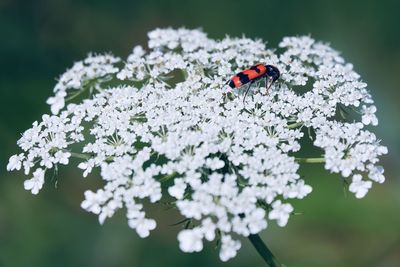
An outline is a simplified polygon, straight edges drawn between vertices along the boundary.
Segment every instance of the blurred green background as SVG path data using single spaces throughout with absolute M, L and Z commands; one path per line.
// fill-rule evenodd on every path
M 400 142 L 398 137 L 400 133 L 399 77 L 400 69 L 400 1 L 226 1 L 134 1 L 0 0 L 0 186 L 0 266 L 101 266 L 266 266 L 247 240 L 243 240 L 241 249 L 237 257 L 227 263 L 221 263 L 213 244 L 208 243 L 202 253 L 184 254 L 179 249 L 176 237 L 179 227 L 168 226 L 179 220 L 179 216 L 161 207 L 154 208 L 148 213 L 158 219 L 158 227 L 149 238 L 141 240 L 127 225 L 122 212 L 101 226 L 94 215 L 88 214 L 79 207 L 85 189 L 97 187 L 99 183 L 95 176 L 81 179 L 81 172 L 70 168 L 61 168 L 57 188 L 50 182 L 38 196 L 34 196 L 23 189 L 23 173 L 6 173 L 5 168 L 9 156 L 18 152 L 16 142 L 22 132 L 50 108 L 44 102 L 51 93 L 56 78 L 75 61 L 82 59 L 89 52 L 111 52 L 125 58 L 135 44 L 145 45 L 148 31 L 158 27 L 176 27 L 201 28 L 213 38 L 222 38 L 226 35 L 256 37 L 266 40 L 275 48 L 283 36 L 309 34 L 316 39 L 331 43 L 355 68 L 367 83 L 378 107 L 379 127 L 373 130 L 389 148 L 389 155 L 381 159 L 386 171 L 387 183 L 375 186 L 363 200 L 356 200 L 352 195 L 344 196 L 339 176 L 328 175 L 320 165 L 304 167 L 302 172 L 315 190 L 309 197 L 295 204 L 296 210 L 304 214 L 291 218 L 287 227 L 279 228 L 273 222 L 261 236 L 287 267 L 340 266 L 400 266 L 400 197 L 399 190 Z

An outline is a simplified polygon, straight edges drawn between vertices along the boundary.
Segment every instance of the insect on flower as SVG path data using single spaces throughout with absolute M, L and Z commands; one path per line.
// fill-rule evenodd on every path
M 91 54 L 83 60 L 77 62 L 60 77 L 54 89 L 54 95 L 46 101 L 51 107 L 52 115 L 44 115 L 25 131 L 17 142 L 22 151 L 12 156 L 6 167 L 8 171 L 23 170 L 27 176 L 23 187 L 36 195 L 42 189 L 51 169 L 56 170 L 62 165 L 71 165 L 71 157 L 80 160 L 78 167 L 84 177 L 95 170 L 102 182 L 102 187 L 85 191 L 81 207 L 97 216 L 101 224 L 121 209 L 125 209 L 127 224 L 143 239 L 156 228 L 158 222 L 149 217 L 145 209 L 171 199 L 171 206 L 177 209 L 187 223 L 177 236 L 180 249 L 184 252 L 197 252 L 203 249 L 205 240 L 216 241 L 220 248 L 219 256 L 223 262 L 235 257 L 241 246 L 240 237 L 248 237 L 257 248 L 262 242 L 258 236 L 274 219 L 281 228 L 286 225 L 290 217 L 296 210 L 290 200 L 306 198 L 314 189 L 299 174 L 300 164 L 325 162 L 325 169 L 333 173 L 340 173 L 357 199 L 364 197 L 374 182 L 384 183 L 384 168 L 378 164 L 380 156 L 388 153 L 387 148 L 380 144 L 377 136 L 364 127 L 370 124 L 377 125 L 376 108 L 366 86 L 358 75 L 336 50 L 307 36 L 299 37 L 285 37 L 279 45 L 279 54 L 266 48 L 263 41 L 228 37 L 219 41 L 208 38 L 206 34 L 198 30 L 168 29 L 149 31 L 148 51 L 137 45 L 125 61 L 111 54 Z M 265 78 L 267 91 L 278 78 L 282 83 L 281 90 L 274 91 L 274 98 L 258 94 L 253 110 L 242 109 L 241 101 L 223 101 L 226 87 L 238 88 L 246 84 L 250 85 Z M 235 75 L 225 85 L 221 84 L 221 74 L 234 72 L 236 67 L 232 62 L 232 55 L 241 55 L 238 62 L 250 62 L 264 55 L 271 55 L 271 60 L 264 60 L 277 66 L 258 64 Z M 295 158 L 311 131 L 318 158 Z M 338 106 L 363 114 L 350 120 L 336 118 Z M 85 97 L 72 99 L 77 93 Z M 156 76 L 166 76 L 162 79 L 148 78 Z
M 277 67 L 270 65 L 257 64 L 253 66 L 238 73 L 231 78 L 227 83 L 232 89 L 240 87 L 245 84 L 249 84 L 243 99 L 243 102 L 245 102 L 246 97 L 253 83 L 262 78 L 266 78 L 266 84 L 267 94 L 269 89 L 272 85 L 280 76 L 280 72 Z

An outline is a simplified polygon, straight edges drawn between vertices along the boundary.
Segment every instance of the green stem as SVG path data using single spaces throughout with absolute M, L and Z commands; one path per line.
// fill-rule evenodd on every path
M 76 93 L 70 96 L 65 99 L 65 102 L 68 102 L 79 96 L 85 92 L 86 92 L 86 88 L 84 88 L 80 90 Z
M 276 258 L 269 249 L 259 236 L 258 234 L 253 234 L 248 237 L 250 241 L 260 255 L 268 265 L 268 266 L 273 267 L 284 267 L 284 265 L 280 264 Z
M 302 122 L 298 122 L 296 123 L 295 123 L 287 125 L 288 128 L 291 129 L 296 128 L 304 125 L 303 124 Z
M 88 160 L 92 158 L 94 156 L 92 155 L 81 153 L 73 152 L 66 149 L 61 149 L 62 151 L 70 153 L 72 157 L 78 158 L 81 159 Z M 113 161 L 114 157 L 113 156 L 109 156 L 105 158 L 105 161 L 109 162 Z
M 161 183 L 165 182 L 171 179 L 172 178 L 173 178 L 178 174 L 175 172 L 172 173 L 163 177 L 159 180 Z
M 66 151 L 70 153 L 72 157 L 83 159 L 87 160 L 90 159 L 90 156 L 85 154 L 78 153 L 69 151 Z
M 73 152 L 68 150 L 69 149 L 63 149 L 55 148 L 55 147 L 50 150 L 51 153 L 54 153 L 58 151 L 67 152 L 71 154 L 71 156 L 76 158 L 83 159 L 87 160 L 90 159 L 90 155 L 86 154 Z
M 296 158 L 295 160 L 300 163 L 325 163 L 325 158 Z

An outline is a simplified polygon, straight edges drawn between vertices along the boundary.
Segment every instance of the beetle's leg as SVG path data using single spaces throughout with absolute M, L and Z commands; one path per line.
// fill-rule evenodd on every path
M 267 75 L 265 76 L 266 80 L 266 88 L 267 92 L 266 90 L 266 95 L 268 95 L 270 87 L 271 87 L 273 83 L 274 83 L 273 78 Z
M 250 88 L 254 82 L 255 81 L 251 81 L 249 84 L 249 85 L 246 91 L 243 99 L 243 103 L 245 103 L 245 100 L 248 93 L 250 89 Z

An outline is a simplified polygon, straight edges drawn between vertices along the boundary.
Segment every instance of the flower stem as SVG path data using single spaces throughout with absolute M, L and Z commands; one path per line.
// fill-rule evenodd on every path
M 296 123 L 295 123 L 287 125 L 288 128 L 291 129 L 296 128 L 304 125 L 303 124 L 302 122 L 298 122 Z
M 79 90 L 77 93 L 76 93 L 72 95 L 65 99 L 65 102 L 68 102 L 79 96 L 85 92 L 86 90 L 84 89 Z
M 325 163 L 325 158 L 296 158 L 296 161 L 300 163 Z
M 177 173 L 175 172 L 172 173 L 167 175 L 161 178 L 160 181 L 162 183 L 167 181 L 176 176 L 177 176 Z
M 90 155 L 86 154 L 73 152 L 68 150 L 69 149 L 64 149 L 52 148 L 50 151 L 54 153 L 58 151 L 60 151 L 70 153 L 71 157 L 87 160 L 90 158 Z
M 273 267 L 284 267 L 284 265 L 280 264 L 276 258 L 262 240 L 258 234 L 253 234 L 248 237 L 250 241 L 260 255 L 268 265 L 268 266 Z
M 71 155 L 73 157 L 81 159 L 87 160 L 91 157 L 88 155 L 79 153 L 68 151 Z

